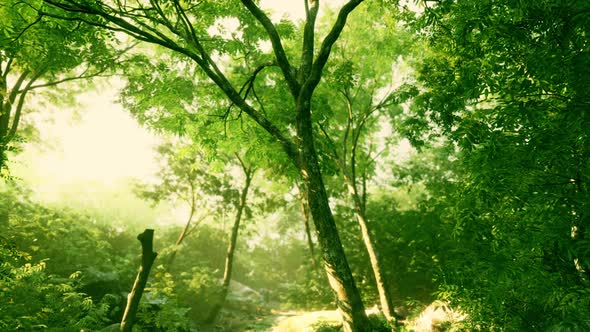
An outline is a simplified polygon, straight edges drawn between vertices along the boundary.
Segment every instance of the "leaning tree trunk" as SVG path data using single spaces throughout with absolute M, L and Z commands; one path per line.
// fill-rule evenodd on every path
M 307 192 L 306 194 L 304 188 L 299 187 L 299 191 L 300 191 L 299 195 L 300 207 L 304 220 L 304 227 L 312 264 L 315 270 L 319 270 L 319 266 L 316 259 L 316 255 L 313 240 L 311 233 L 310 220 L 311 219 L 307 197 Z
M 191 206 L 189 216 L 182 231 L 181 232 L 175 244 L 175 246 L 168 259 L 166 266 L 167 269 L 170 269 L 176 257 L 178 250 L 179 247 L 182 243 L 187 235 L 188 235 L 194 214 L 195 210 L 194 201 Z
M 381 307 L 381 311 L 388 320 L 397 320 L 401 318 L 395 313 L 392 299 L 385 284 L 382 263 L 374 247 L 374 242 L 368 225 L 365 216 L 356 209 L 355 214 L 360 227 L 363 241 L 370 259 L 371 266 L 374 276 L 379 296 Z
M 132 331 L 141 298 L 149 276 L 150 271 L 154 261 L 157 257 L 157 253 L 153 251 L 153 239 L 154 229 L 147 229 L 136 237 L 141 242 L 142 250 L 142 256 L 138 274 L 132 289 L 128 296 L 128 302 L 121 322 L 120 329 L 121 332 L 128 332 Z
M 299 141 L 301 156 L 301 171 L 307 191 L 307 197 L 321 250 L 323 260 L 330 284 L 336 294 L 338 308 L 342 317 L 344 330 L 349 332 L 372 331 L 369 323 L 360 294 L 355 283 L 342 246 L 323 181 L 318 160 L 317 152 L 314 145 L 309 101 L 299 105 L 297 120 Z
M 379 296 L 381 307 L 381 311 L 388 320 L 398 320 L 401 318 L 395 313 L 392 298 L 387 289 L 385 282 L 382 264 L 381 260 L 374 246 L 374 242 L 366 217 L 364 205 L 356 189 L 355 184 L 350 178 L 345 175 L 345 179 L 350 194 L 353 200 L 354 208 L 354 213 L 360 227 L 363 241 L 367 252 L 369 256 L 370 262 Z
M 252 168 L 245 168 L 244 164 L 240 161 L 244 169 L 246 180 L 244 188 L 242 190 L 234 223 L 232 229 L 230 240 L 228 245 L 225 263 L 224 275 L 222 285 L 221 293 L 218 301 L 211 310 L 211 311 L 207 320 L 208 323 L 213 323 L 216 319 L 224 304 L 228 294 L 230 285 L 233 267 L 233 263 L 241 219 L 246 205 L 246 201 L 248 192 L 252 178 Z
M 271 42 L 276 61 L 269 65 L 279 65 L 283 77 L 295 102 L 297 135 L 296 143 L 278 127 L 267 118 L 264 113 L 251 106 L 246 99 L 225 76 L 202 43 L 204 39 L 192 26 L 182 6 L 174 6 L 175 10 L 144 15 L 146 8 L 129 8 L 124 1 L 115 1 L 115 8 L 94 5 L 88 1 L 74 0 L 67 1 L 67 5 L 60 6 L 64 3 L 45 0 L 44 2 L 53 8 L 104 19 L 104 27 L 124 32 L 133 37 L 152 44 L 158 44 L 175 52 L 184 54 L 193 60 L 214 83 L 223 91 L 230 101 L 268 132 L 282 147 L 295 164 L 306 182 L 311 212 L 320 244 L 325 267 L 331 284 L 338 299 L 338 306 L 343 316 L 345 331 L 370 331 L 360 295 L 354 281 L 344 253 L 329 204 L 318 163 L 318 157 L 314 147 L 310 107 L 313 93 L 320 81 L 332 48 L 344 29 L 348 16 L 364 0 L 348 0 L 341 8 L 332 27 L 321 43 L 319 48 L 315 49 L 315 23 L 319 9 L 320 1 L 304 1 L 306 15 L 301 56 L 298 69 L 291 64 L 283 47 L 280 35 L 272 21 L 257 5 L 257 0 L 240 0 L 242 4 L 262 26 Z M 186 29 L 170 29 L 170 18 L 175 22 L 180 22 Z M 160 29 L 165 29 L 170 32 L 170 36 L 161 34 Z M 256 71 L 251 79 L 250 84 L 254 82 Z M 69 15 L 63 19 L 72 19 Z

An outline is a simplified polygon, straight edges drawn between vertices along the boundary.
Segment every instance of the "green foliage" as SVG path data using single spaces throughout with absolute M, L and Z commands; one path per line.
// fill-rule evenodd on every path
M 302 309 L 309 310 L 331 308 L 334 304 L 335 300 L 333 295 L 327 287 L 327 282 L 326 278 L 321 272 L 313 269 L 313 266 L 299 266 L 296 276 L 304 276 L 297 278 L 290 277 L 289 279 L 295 279 L 288 282 L 283 281 L 280 285 L 280 287 L 275 293 L 283 308 L 288 309 Z
M 122 293 L 132 284 L 135 268 L 125 254 L 132 237 L 119 234 L 114 230 L 94 224 L 88 216 L 48 208 L 31 201 L 25 188 L 9 187 L 4 190 L 0 199 L 0 220 L 5 231 L 1 239 L 1 290 L 3 319 L 1 323 L 2 330 L 29 330 L 42 327 L 78 330 L 85 328 L 97 329 L 119 318 L 123 310 L 119 307 L 124 299 Z
M 314 128 L 324 136 L 313 137 L 333 200 L 343 242 L 366 304 L 377 298 L 370 266 L 354 216 L 355 209 L 366 212 L 396 305 L 418 308 L 437 297 L 468 313 L 463 329 L 481 331 L 590 331 L 590 186 L 590 98 L 589 2 L 585 1 L 425 0 L 425 12 L 412 19 L 406 12 L 401 15 L 424 40 L 418 43 L 398 21 L 400 13 L 386 2 L 366 2 L 351 19 L 333 53 L 311 103 Z M 202 213 L 217 221 L 239 204 L 229 156 L 238 152 L 249 164 L 264 169 L 265 180 L 287 179 L 287 186 L 299 176 L 274 139 L 298 142 L 294 103 L 282 73 L 260 44 L 267 42 L 264 30 L 244 7 L 227 1 L 183 2 L 156 1 L 163 16 L 185 11 L 193 31 L 178 31 L 149 15 L 143 16 L 124 11 L 112 15 L 128 19 L 161 43 L 158 47 L 139 50 L 124 69 L 127 82 L 120 101 L 142 123 L 155 130 L 186 136 L 194 145 L 163 145 L 159 151 L 165 160 L 160 183 L 141 188 L 143 196 L 157 202 L 172 197 L 187 201 L 194 212 L 198 196 Z M 136 243 L 130 234 L 107 227 L 87 216 L 30 202 L 27 192 L 14 190 L 0 196 L 0 224 L 5 231 L 0 239 L 1 330 L 45 328 L 96 328 L 116 321 L 137 265 Z M 277 227 L 251 223 L 243 228 L 252 236 L 239 244 L 234 278 L 260 291 L 269 302 L 296 309 L 322 308 L 334 304 L 325 279 L 309 263 L 301 234 L 292 230 L 302 225 L 285 198 L 261 199 L 245 213 L 258 219 L 281 219 Z M 43 80 L 56 80 L 76 71 L 97 53 L 102 57 L 87 68 L 101 70 L 111 64 L 104 56 L 110 52 L 112 33 L 97 33 L 96 27 L 67 19 L 75 16 L 44 3 L 41 17 L 35 9 L 39 1 L 0 4 L 0 71 L 7 71 L 8 59 L 15 59 L 11 80 L 26 72 L 43 75 Z M 181 331 L 197 329 L 218 296 L 226 238 L 219 228 L 201 227 L 192 233 L 174 267 L 156 267 L 142 303 L 138 326 L 146 330 Z M 369 181 L 380 169 L 376 151 L 397 139 L 400 133 L 422 150 L 407 162 L 391 166 L 394 175 L 386 185 Z M 301 27 L 285 21 L 275 24 L 289 58 L 300 55 Z M 238 295 L 226 316 L 259 314 L 260 304 Z M 399 82 L 391 67 L 413 56 L 417 82 Z M 157 236 L 164 254 L 180 248 L 171 246 L 179 230 L 171 226 Z M 345 198 L 339 171 L 348 177 L 362 199 L 356 205 Z M 6 117 L 0 121 L 0 173 L 8 150 Z M 254 186 L 279 197 L 287 190 L 281 185 Z M 377 137 L 388 121 L 395 125 L 393 137 Z M 392 328 L 380 317 L 370 318 L 375 330 Z M 260 128 L 260 117 L 276 126 L 274 134 Z M 7 73 L 0 72 L 3 107 Z M 99 1 L 84 9 L 111 10 Z M 340 328 L 319 323 L 317 331 L 334 331 Z M 268 229 L 281 230 L 279 238 L 261 234 Z M 82 16 L 94 24 L 105 24 L 102 18 Z M 162 51 L 161 45 L 181 52 L 172 56 Z M 222 59 L 217 69 L 207 55 Z M 50 14 L 63 15 L 67 20 L 54 20 Z M 228 21 L 237 27 L 228 32 Z
M 449 224 L 456 245 L 446 252 L 447 258 L 439 275 L 440 291 L 437 295 L 468 312 L 471 330 L 549 330 L 561 325 L 584 330 L 588 323 L 588 295 L 584 290 L 589 284 L 587 246 L 589 151 L 587 105 L 588 76 L 579 61 L 588 62 L 590 50 L 586 36 L 590 30 L 587 2 L 546 0 L 533 2 L 513 1 L 441 1 L 427 11 L 417 22 L 430 47 L 418 68 L 422 93 L 417 98 L 407 121 L 422 124 L 421 129 L 415 130 L 414 140 L 436 133 L 449 139 L 447 143 L 458 150 L 456 167 L 448 180 L 454 179 L 456 191 L 451 192 L 440 187 L 432 187 L 432 197 L 427 204 L 438 202 L 445 205 L 442 221 Z
M 136 326 L 143 330 L 158 331 L 189 331 L 189 321 L 187 315 L 191 308 L 180 305 L 177 292 L 188 291 L 175 285 L 175 281 L 170 274 L 162 271 L 155 271 L 144 292 L 137 317 L 137 321 Z M 162 268 L 160 266 L 157 270 Z
M 6 226 L 8 231 L 4 233 L 5 238 L 24 250 L 30 253 L 34 260 L 51 259 L 48 269 L 51 273 L 66 276 L 77 271 L 84 271 L 89 268 L 105 268 L 111 265 L 122 264 L 123 258 L 117 254 L 109 241 L 118 238 L 117 231 L 106 226 L 101 226 L 88 216 L 67 211 L 48 208 L 31 201 L 26 192 L 17 191 L 6 191 L 0 201 L 0 214 L 6 215 Z M 101 263 L 99 265 L 89 264 L 91 262 Z
M 433 170 L 426 173 L 429 158 L 422 158 L 407 168 L 397 167 L 395 172 L 400 178 L 395 184 L 398 188 L 392 191 L 374 192 L 367 204 L 367 216 L 371 223 L 375 245 L 385 270 L 384 277 L 387 283 L 395 305 L 406 311 L 418 304 L 426 305 L 434 299 L 432 294 L 438 287 L 438 275 L 455 243 L 451 236 L 452 225 L 443 221 L 441 216 L 447 206 L 427 199 L 429 195 L 420 178 L 423 172 L 434 179 L 441 180 Z M 356 279 L 361 281 L 359 286 L 363 292 L 366 303 L 376 303 L 377 291 L 373 285 L 373 278 L 368 257 L 362 246 L 362 239 L 358 227 L 352 218 L 351 208 L 339 205 L 336 210 L 338 218 L 343 221 L 340 225 L 343 240 L 346 244 L 347 256 L 351 262 Z M 429 182 L 429 189 L 434 189 L 435 183 Z M 413 167 L 417 165 L 423 166 L 417 170 Z M 448 183 L 444 188 L 449 189 Z M 440 174 L 444 173 L 441 168 Z
M 232 186 L 231 176 L 227 173 L 231 163 L 227 160 L 232 158 L 227 156 L 226 160 L 219 158 L 211 160 L 200 147 L 195 144 L 177 143 L 166 143 L 157 147 L 157 152 L 162 161 L 162 167 L 158 174 L 159 182 L 155 184 L 138 184 L 136 189 L 139 196 L 156 204 L 163 200 L 180 201 L 187 204 L 190 209 L 199 209 L 199 213 L 204 214 L 226 210 L 230 206 L 237 207 L 239 195 L 239 190 Z
M 319 322 L 313 325 L 314 331 L 317 332 L 337 332 L 342 330 L 341 325 L 337 325 L 325 322 Z
M 3 313 L 0 319 L 0 328 L 7 331 L 28 330 L 47 328 L 60 328 L 67 330 L 76 331 L 83 328 L 92 328 L 104 325 L 108 320 L 108 314 L 111 308 L 106 302 L 96 303 L 87 295 L 79 291 L 80 287 L 78 277 L 75 273 L 69 278 L 64 278 L 53 275 L 48 275 L 45 269 L 45 262 L 35 263 L 8 262 L 12 257 L 2 256 L 2 273 L 0 279 L 0 307 Z
M 401 331 L 394 327 L 387 321 L 383 315 L 368 315 L 369 323 L 371 326 L 371 331 L 382 332 Z M 336 332 L 343 331 L 341 323 L 340 325 L 332 323 L 320 321 L 312 325 L 312 327 L 314 332 Z
M 32 94 L 46 87 L 52 87 L 52 90 L 45 89 L 47 99 L 56 104 L 71 102 L 74 91 L 79 90 L 80 84 L 68 86 L 67 91 L 59 91 L 58 86 L 70 81 L 81 81 L 101 75 L 116 65 L 117 53 L 115 49 L 117 42 L 112 32 L 99 30 L 94 26 L 80 24 L 72 20 L 57 20 L 52 18 L 51 11 L 42 14 L 38 11 L 43 7 L 42 1 L 22 1 L 6 0 L 0 6 L 0 175 L 7 177 L 7 152 L 18 150 L 20 144 L 27 135 L 27 130 L 21 130 L 24 115 L 38 107 L 29 101 Z

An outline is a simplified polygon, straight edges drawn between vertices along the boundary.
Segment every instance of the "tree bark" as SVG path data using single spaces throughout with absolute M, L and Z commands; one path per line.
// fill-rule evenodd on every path
M 301 64 L 299 71 L 291 65 L 283 48 L 280 36 L 272 22 L 253 0 L 241 0 L 241 2 L 264 28 L 271 42 L 276 59 L 295 102 L 297 135 L 295 142 L 261 112 L 252 107 L 233 86 L 214 61 L 207 50 L 201 45 L 202 38 L 196 33 L 181 6 L 176 6 L 176 11 L 171 14 L 173 21 L 162 12 L 156 18 L 136 14 L 134 7 L 132 11 L 122 2 L 118 2 L 114 9 L 110 7 L 90 5 L 83 1 L 72 0 L 65 4 L 54 0 L 43 0 L 47 4 L 63 10 L 101 17 L 108 23 L 90 23 L 104 28 L 124 32 L 135 38 L 162 46 L 193 59 L 203 71 L 226 95 L 228 99 L 269 133 L 281 146 L 303 176 L 308 193 L 308 200 L 329 281 L 337 297 L 345 331 L 371 331 L 361 298 L 348 265 L 330 208 L 319 165 L 317 152 L 314 146 L 310 106 L 313 93 L 320 81 L 332 48 L 345 27 L 348 16 L 364 0 L 348 0 L 341 8 L 332 27 L 316 52 L 314 48 L 316 15 L 319 7 L 319 1 L 309 1 L 307 5 Z M 41 12 L 50 17 L 72 19 L 55 13 Z M 160 32 L 159 27 L 167 30 L 170 34 Z M 185 28 L 178 30 L 174 24 L 179 24 Z M 153 29 L 144 29 L 144 26 L 157 26 Z M 191 46 L 186 48 L 185 42 Z
M 141 298 L 147 282 L 152 265 L 157 256 L 157 252 L 153 252 L 153 239 L 154 229 L 147 229 L 136 237 L 140 241 L 142 248 L 142 256 L 138 274 L 132 289 L 128 296 L 128 302 L 121 322 L 120 329 L 121 332 L 128 332 L 132 331 Z
M 316 150 L 314 145 L 310 106 L 310 98 L 298 105 L 297 124 L 302 167 L 301 171 L 307 191 L 307 197 L 321 250 L 325 269 L 331 286 L 336 294 L 338 308 L 343 320 L 344 331 L 349 332 L 372 331 L 369 323 L 360 294 L 357 288 L 346 258 L 331 209 L 321 173 Z
M 168 261 L 166 265 L 168 270 L 170 268 L 174 261 L 178 250 L 178 246 L 182 243 L 184 239 L 187 235 L 190 229 L 195 210 L 195 208 L 194 204 L 190 207 L 190 211 L 188 219 L 175 244 L 174 250 L 173 250 L 168 259 Z
M 381 307 L 381 311 L 388 320 L 399 320 L 401 317 L 395 313 L 391 295 L 389 293 L 385 282 L 382 264 L 379 256 L 374 246 L 374 241 L 367 220 L 364 206 L 365 206 L 351 179 L 345 175 L 345 180 L 347 183 L 348 190 L 353 200 L 354 208 L 354 213 L 360 227 L 362 237 L 365 247 L 370 259 L 370 262 L 379 296 Z
M 299 187 L 299 195 L 300 207 L 304 220 L 304 227 L 309 250 L 310 252 L 311 261 L 315 270 L 319 270 L 319 266 L 316 259 L 316 255 L 313 240 L 311 233 L 310 220 L 311 219 L 307 197 L 307 195 L 304 188 Z
M 246 168 L 244 164 L 240 159 L 246 178 L 245 184 L 241 192 L 238 208 L 232 230 L 230 239 L 227 250 L 221 293 L 218 301 L 211 310 L 210 314 L 206 321 L 209 323 L 213 323 L 216 319 L 224 304 L 228 294 L 233 268 L 233 263 L 241 219 L 246 205 L 246 201 L 252 178 L 252 168 Z

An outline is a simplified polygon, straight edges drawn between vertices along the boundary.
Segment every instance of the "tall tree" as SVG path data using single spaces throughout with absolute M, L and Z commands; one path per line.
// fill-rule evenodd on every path
M 206 148 L 193 141 L 189 143 L 166 143 L 158 147 L 157 151 L 164 160 L 163 167 L 158 174 L 159 180 L 156 184 L 138 184 L 138 192 L 141 197 L 157 202 L 166 199 L 170 200 L 179 199 L 184 202 L 189 209 L 189 215 L 167 261 L 168 269 L 172 264 L 179 249 L 189 234 L 208 216 L 212 215 L 217 216 L 226 214 L 230 211 L 235 213 L 234 221 L 228 241 L 220 296 L 216 299 L 207 319 L 210 323 L 215 321 L 224 304 L 228 294 L 231 281 L 240 228 L 243 221 L 251 211 L 247 205 L 248 193 L 258 188 L 252 188 L 252 182 L 256 169 L 252 166 L 237 152 L 232 156 L 218 153 L 213 161 L 205 155 Z M 239 169 L 243 174 L 244 178 L 243 184 L 237 184 L 235 180 L 236 171 L 231 168 Z M 193 220 L 196 213 L 202 215 L 197 220 Z M 222 144 L 221 140 L 215 143 Z
M 32 4 L 22 1 L 6 0 L 0 6 L 0 173 L 7 175 L 7 159 L 6 152 L 16 147 L 15 141 L 18 137 L 22 117 L 27 108 L 27 101 L 33 92 L 49 87 L 54 87 L 69 81 L 86 79 L 101 75 L 114 65 L 115 52 L 113 48 L 114 44 L 111 32 L 101 32 L 97 28 L 76 22 L 53 19 L 38 12 Z
M 109 3 L 100 1 L 90 3 L 76 0 L 46 0 L 38 12 L 58 18 L 72 19 L 71 13 L 77 14 L 77 20 L 110 30 L 122 31 L 139 40 L 159 45 L 191 60 L 223 93 L 231 103 L 266 131 L 281 148 L 299 172 L 307 188 L 309 204 L 329 281 L 338 299 L 338 305 L 347 331 L 361 331 L 370 330 L 363 304 L 346 259 L 328 200 L 315 145 L 315 134 L 312 115 L 312 96 L 321 79 L 332 48 L 340 36 L 350 13 L 364 1 L 360 0 L 348 0 L 340 10 L 332 27 L 319 46 L 316 48 L 316 21 L 321 1 L 304 1 L 306 17 L 298 56 L 289 54 L 285 51 L 279 25 L 273 23 L 253 0 L 196 2 L 192 1 L 138 1 Z M 253 86 L 259 73 L 269 67 L 278 67 L 280 74 L 270 85 L 285 87 L 290 96 L 279 111 L 281 116 L 287 118 L 288 126 L 278 126 L 282 123 L 272 122 L 262 103 L 249 93 L 248 85 Z M 225 54 L 237 58 L 242 55 L 242 61 L 255 60 L 257 69 L 249 73 L 244 90 L 237 89 L 238 84 L 226 73 L 219 56 Z M 221 38 L 211 38 L 208 31 L 217 21 L 229 17 L 234 18 L 237 23 L 236 33 L 225 41 Z M 251 57 L 260 54 L 259 41 L 269 41 L 274 55 L 265 59 Z
M 443 290 L 470 311 L 470 321 L 481 329 L 494 330 L 502 326 L 511 330 L 588 329 L 588 293 L 590 261 L 588 246 L 590 159 L 589 75 L 590 47 L 587 36 L 590 32 L 590 4 L 586 1 L 562 1 L 546 0 L 529 2 L 507 1 L 429 1 L 418 26 L 431 47 L 418 70 L 422 93 L 416 99 L 407 127 L 417 140 L 433 132 L 443 136 L 460 150 L 459 158 L 461 186 L 456 201 L 448 210 L 460 243 L 462 258 L 453 265 L 454 271 L 444 275 L 449 285 Z M 476 265 L 464 265 L 466 257 Z M 497 313 L 492 318 L 487 312 Z
M 243 186 L 240 191 L 238 199 L 236 203 L 236 213 L 233 226 L 232 226 L 230 238 L 228 245 L 224 267 L 224 272 L 221 293 L 217 301 L 210 312 L 208 319 L 209 322 L 214 322 L 224 304 L 228 294 L 230 285 L 232 279 L 233 265 L 240 225 L 246 210 L 248 195 L 254 174 L 255 170 L 252 166 L 246 164 L 246 163 L 240 155 L 236 153 L 235 156 L 239 162 L 241 170 L 245 177 Z
M 162 167 L 157 175 L 159 181 L 155 183 L 138 183 L 136 187 L 137 194 L 141 197 L 156 203 L 166 200 L 183 202 L 188 209 L 188 216 L 181 231 L 167 260 L 167 268 L 171 266 L 180 247 L 186 238 L 211 212 L 223 208 L 210 199 L 215 196 L 227 196 L 230 188 L 223 179 L 213 172 L 202 150 L 192 144 L 180 144 L 166 143 L 157 147 L 156 151 L 162 160 Z
M 381 132 L 400 110 L 396 88 L 403 83 L 403 78 L 399 74 L 403 56 L 409 55 L 410 35 L 396 22 L 395 13 L 391 8 L 372 3 L 360 10 L 359 16 L 352 19 L 347 27 L 350 31 L 333 50 L 333 63 L 329 66 L 326 77 L 327 85 L 317 90 L 324 103 L 321 108 L 323 112 L 319 115 L 322 119 L 318 125 L 326 140 L 323 150 L 334 162 L 339 171 L 354 208 L 354 214 L 360 227 L 363 241 L 370 260 L 382 311 L 387 319 L 399 318 L 394 311 L 391 289 L 387 284 L 384 267 L 377 251 L 373 233 L 366 213 L 367 195 L 367 187 L 375 171 L 376 161 L 382 153 L 388 151 L 393 140 L 383 137 Z M 371 63 L 371 66 L 359 65 L 351 59 L 362 58 L 362 63 Z M 373 39 L 370 45 L 360 41 Z M 366 21 L 372 21 L 373 25 L 367 25 Z M 337 113 L 329 117 L 330 112 Z

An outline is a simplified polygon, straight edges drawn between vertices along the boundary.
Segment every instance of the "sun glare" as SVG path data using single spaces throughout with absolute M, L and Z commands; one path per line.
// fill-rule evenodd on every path
M 72 120 L 73 110 L 56 112 L 51 116 L 55 119 L 50 123 L 43 123 L 39 128 L 41 141 L 53 142 L 54 149 L 48 149 L 31 144 L 27 145 L 24 153 L 20 155 L 15 165 L 14 172 L 16 176 L 41 182 L 46 184 L 51 183 L 57 186 L 87 180 L 93 180 L 107 184 L 133 177 L 148 177 L 155 172 L 157 166 L 154 159 L 153 148 L 158 141 L 157 137 L 138 125 L 128 112 L 124 111 L 120 105 L 114 102 L 116 97 L 116 89 L 103 89 L 86 93 L 79 96 L 80 103 L 78 112 L 81 119 L 77 121 Z

